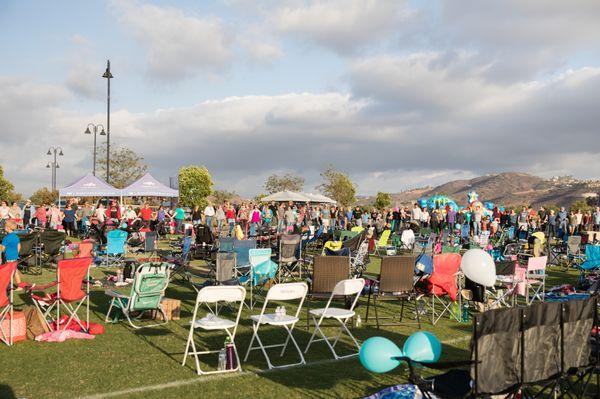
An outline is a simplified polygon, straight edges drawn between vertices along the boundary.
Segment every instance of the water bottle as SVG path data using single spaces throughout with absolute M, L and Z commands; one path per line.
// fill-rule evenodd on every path
M 355 327 L 357 327 L 357 328 L 361 327 L 362 322 L 361 317 L 360 315 L 357 315 L 355 321 Z
M 225 342 L 226 358 L 226 370 L 232 370 L 236 368 L 237 364 L 235 355 L 234 346 L 230 338 L 228 337 Z
M 280 313 L 280 317 L 282 317 L 282 318 L 286 316 L 286 310 L 285 306 L 281 306 L 280 309 L 281 307 Z
M 468 322 L 470 318 L 469 309 L 469 307 L 467 303 L 465 303 L 462 308 L 462 318 L 461 316 L 462 322 Z
M 226 352 L 225 348 L 224 348 L 220 350 L 218 356 L 218 370 L 221 371 L 225 371 L 227 366 L 227 359 Z

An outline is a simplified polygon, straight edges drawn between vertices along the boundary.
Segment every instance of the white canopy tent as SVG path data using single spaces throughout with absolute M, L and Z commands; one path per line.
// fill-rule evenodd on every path
M 118 189 L 110 185 L 101 179 L 91 174 L 86 174 L 68 186 L 63 188 L 59 189 L 59 205 L 61 197 L 121 197 L 121 190 Z
M 145 175 L 127 187 L 121 190 L 122 196 L 131 197 L 168 197 L 170 198 L 179 197 L 179 191 L 169 187 L 161 183 L 153 177 L 150 173 L 146 173 Z
M 318 203 L 323 203 L 334 204 L 337 202 L 332 199 L 320 194 L 304 193 L 289 191 L 286 190 L 272 194 L 262 198 L 262 202 L 286 202 L 290 201 L 295 202 Z

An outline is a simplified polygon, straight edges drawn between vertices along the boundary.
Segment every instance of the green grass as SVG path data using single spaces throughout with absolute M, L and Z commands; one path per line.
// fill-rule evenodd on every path
M 383 375 L 371 374 L 361 366 L 357 358 L 336 362 L 326 361 L 332 358 L 324 343 L 315 344 L 306 356 L 307 366 L 266 372 L 266 363 L 260 351 L 253 351 L 247 362 L 242 362 L 244 373 L 213 377 L 197 377 L 191 357 L 185 368 L 181 366 L 195 295 L 193 288 L 184 282 L 176 281 L 168 287 L 166 296 L 182 300 L 181 319 L 161 327 L 133 330 L 125 323 L 105 324 L 106 333 L 91 340 L 74 340 L 58 343 L 19 342 L 12 347 L 0 346 L 0 397 L 49 398 L 83 397 L 120 391 L 127 391 L 121 395 L 100 397 L 138 398 L 205 397 L 233 398 L 238 397 L 283 398 L 353 398 L 371 394 L 386 386 L 406 382 L 406 369 L 402 367 Z M 452 343 L 443 345 L 443 360 L 465 359 L 468 355 L 468 339 L 470 324 L 463 324 L 444 318 L 435 327 L 426 321 L 422 329 L 434 332 L 442 341 Z M 416 326 L 384 327 L 377 331 L 372 318 L 365 324 L 366 298 L 362 298 L 358 309 L 364 324 L 352 331 L 360 341 L 376 335 L 387 337 L 401 345 L 412 332 L 417 331 Z M 91 294 L 91 319 L 95 322 L 103 322 L 109 302 L 102 289 L 94 288 Z M 250 315 L 260 311 L 256 307 L 254 311 L 244 310 L 236 341 L 242 359 L 245 354 L 251 335 Z M 215 350 L 222 346 L 224 338 L 222 334 L 202 332 L 196 341 Z M 576 274 L 552 271 L 547 286 L 575 281 Z M 266 327 L 261 335 L 266 343 L 282 342 L 284 338 L 283 330 Z M 303 350 L 310 336 L 306 328 L 306 311 L 294 334 Z M 55 274 L 46 268 L 41 276 L 24 276 L 27 281 L 48 282 Z M 135 393 L 135 389 L 170 383 L 175 386 Z M 16 301 L 18 307 L 32 304 L 24 293 L 18 293 Z M 94 278 L 102 277 L 115 270 L 92 268 Z M 367 272 L 377 274 L 379 259 L 373 258 Z M 399 311 L 399 305 L 385 302 L 384 307 L 388 312 Z M 215 367 L 216 355 L 203 358 L 209 362 L 203 367 Z M 295 360 L 289 348 L 282 361 Z M 341 347 L 347 351 L 353 350 L 347 339 Z M 273 352 L 272 360 L 276 362 L 281 359 Z

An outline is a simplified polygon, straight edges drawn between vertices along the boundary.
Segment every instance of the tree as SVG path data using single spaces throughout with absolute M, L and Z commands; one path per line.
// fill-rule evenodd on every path
M 270 194 L 286 190 L 291 191 L 301 191 L 303 188 L 305 182 L 305 178 L 289 173 L 285 173 L 287 174 L 281 175 L 273 174 L 266 179 L 264 186 L 265 190 Z
M 593 211 L 595 207 L 589 205 L 586 199 L 582 199 L 584 200 L 579 200 L 572 203 L 569 209 L 575 211 L 580 210 L 584 213 L 588 211 L 592 212 Z
M 22 201 L 23 195 L 14 191 L 14 185 L 8 180 L 4 176 L 3 168 L 0 164 L 0 200 L 5 201 L 10 204 L 14 202 Z
M 237 193 L 234 191 L 229 191 L 222 189 L 218 189 L 220 190 L 215 190 L 212 194 L 212 199 L 214 204 L 218 205 L 222 204 L 226 202 L 230 202 L 233 198 L 237 196 Z
M 46 204 L 50 204 L 55 203 L 58 199 L 59 195 L 58 190 L 52 191 L 45 187 L 44 187 L 37 190 L 33 193 L 29 199 L 31 200 L 33 204 L 37 205 Z
M 179 186 L 180 202 L 184 205 L 192 207 L 197 205 L 201 207 L 205 207 L 207 203 L 207 197 L 211 195 L 213 191 L 213 182 L 210 174 L 206 167 L 202 166 L 191 165 L 180 168 L 179 175 Z
M 356 194 L 356 186 L 345 173 L 335 170 L 332 165 L 329 165 L 321 174 L 323 181 L 320 185 L 316 187 L 319 191 L 337 201 L 341 206 L 348 206 L 353 204 L 356 200 L 355 196 Z
M 382 209 L 390 207 L 392 203 L 392 198 L 390 194 L 388 193 L 382 192 L 378 192 L 375 200 L 374 205 L 377 209 Z
M 147 165 L 143 162 L 144 158 L 132 150 L 126 147 L 112 146 L 110 156 L 110 172 L 109 181 L 115 188 L 123 188 L 137 180 L 147 172 Z M 98 155 L 97 176 L 104 178 L 106 177 L 106 146 L 101 145 L 98 149 Z

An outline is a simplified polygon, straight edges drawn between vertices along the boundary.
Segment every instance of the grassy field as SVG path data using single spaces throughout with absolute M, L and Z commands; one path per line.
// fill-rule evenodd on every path
M 195 295 L 193 288 L 185 282 L 176 280 L 168 288 L 166 296 L 182 300 L 181 319 L 161 327 L 133 330 L 126 323 L 106 324 L 106 333 L 91 340 L 74 340 L 58 343 L 19 342 L 12 347 L 0 346 L 0 398 L 69 398 L 73 397 L 114 398 L 216 397 L 223 398 L 251 397 L 270 398 L 355 398 L 373 393 L 386 386 L 406 382 L 406 369 L 402 367 L 383 375 L 373 374 L 363 369 L 357 358 L 334 362 L 324 343 L 316 343 L 305 357 L 309 365 L 274 371 L 265 371 L 266 363 L 260 351 L 253 351 L 247 362 L 242 362 L 243 373 L 197 377 L 190 357 L 185 367 L 181 366 Z M 470 324 L 462 324 L 444 317 L 435 327 L 425 321 L 421 329 L 434 332 L 443 343 L 443 360 L 465 359 L 468 355 Z M 390 338 L 401 346 L 408 335 L 417 330 L 416 326 L 384 327 L 377 331 L 372 318 L 365 324 L 366 298 L 361 298 L 358 310 L 364 320 L 362 326 L 352 331 L 360 341 L 377 335 Z M 91 294 L 91 319 L 95 322 L 103 322 L 109 302 L 102 289 L 94 288 Z M 244 311 L 236 340 L 241 358 L 245 354 L 251 335 L 250 314 L 256 314 L 260 309 Z M 215 349 L 222 347 L 224 336 L 218 333 L 203 332 L 196 341 Z M 266 343 L 281 343 L 285 337 L 283 330 L 266 327 L 261 335 Z M 302 312 L 302 319 L 294 333 L 303 349 L 311 334 L 306 328 L 306 313 Z M 576 274 L 552 271 L 547 286 L 575 281 Z M 55 274 L 46 268 L 41 276 L 26 276 L 26 280 L 37 282 L 48 282 Z M 93 278 L 102 278 L 115 270 L 92 268 Z M 16 300 L 17 306 L 32 305 L 25 293 L 19 293 Z M 375 275 L 378 271 L 379 260 L 373 257 L 368 272 Z M 385 302 L 384 308 L 390 312 L 399 312 L 399 305 Z M 215 367 L 216 355 L 205 358 L 207 367 Z M 288 350 L 282 361 L 294 360 L 292 351 Z M 353 350 L 347 339 L 342 346 L 346 351 Z M 276 363 L 279 357 L 272 352 Z M 196 260 L 195 267 L 202 265 Z

